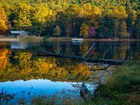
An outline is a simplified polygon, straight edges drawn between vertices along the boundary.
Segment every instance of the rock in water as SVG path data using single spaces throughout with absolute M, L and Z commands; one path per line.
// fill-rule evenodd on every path
M 86 85 L 83 83 L 82 84 L 80 91 L 80 95 L 83 99 L 88 100 L 93 100 L 94 98 L 94 97 L 88 89 Z

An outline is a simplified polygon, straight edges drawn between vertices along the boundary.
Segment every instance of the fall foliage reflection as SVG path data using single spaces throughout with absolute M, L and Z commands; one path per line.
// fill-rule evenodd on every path
M 0 51 L 0 68 L 1 70 L 5 69 L 5 68 L 7 64 L 8 58 L 7 59 L 8 49 L 4 48 L 1 48 Z
M 6 48 L 0 47 L 0 82 L 12 80 L 10 81 L 18 80 L 43 79 L 49 79 L 53 81 L 80 81 L 84 81 L 88 79 L 90 75 L 90 69 L 86 64 L 79 61 L 67 59 L 68 58 L 64 58 L 44 57 L 38 57 L 33 55 L 33 51 L 32 49 L 27 51 L 28 50 L 10 50 Z M 96 59 L 106 59 L 125 60 L 140 60 L 139 53 L 139 43 L 122 42 L 118 43 L 117 42 L 113 43 L 112 42 L 108 43 L 97 43 L 89 53 L 87 56 Z M 61 46 L 61 42 L 60 44 L 56 44 L 58 45 L 52 48 L 53 51 L 57 53 L 61 47 L 63 52 L 67 52 L 67 54 L 71 55 L 71 52 L 76 52 L 76 55 L 82 56 L 87 52 L 90 47 L 92 43 L 91 44 L 89 43 L 77 45 L 76 46 L 75 48 L 70 46 L 71 45 L 67 43 L 67 45 L 66 46 Z M 45 46 L 44 49 L 50 49 Z
M 68 59 L 58 59 L 51 57 L 44 58 L 42 57 L 33 57 L 31 53 L 30 52 L 18 51 L 14 51 L 11 57 L 9 57 L 9 61 L 7 64 L 8 59 L 6 55 L 8 53 L 8 49 L 0 49 L 1 56 L 0 58 L 2 62 L 0 62 L 0 69 L 4 71 L 0 74 L 0 81 L 4 81 L 11 80 L 11 81 L 18 80 L 23 79 L 21 80 L 39 79 L 49 79 L 53 81 L 59 81 L 57 80 L 64 81 L 81 81 L 85 80 L 89 77 L 90 73 L 90 68 L 86 65 L 82 63 L 80 63 L 76 61 L 72 61 Z
M 129 48 L 130 48 L 129 43 L 130 42 L 122 42 L 120 43 L 119 44 L 119 45 L 114 47 L 114 54 L 115 52 L 113 59 L 121 60 L 125 60 L 126 59 L 126 55 L 128 54 L 126 54 Z

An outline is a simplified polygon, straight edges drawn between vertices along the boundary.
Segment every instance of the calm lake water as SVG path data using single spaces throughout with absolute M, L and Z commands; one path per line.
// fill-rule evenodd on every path
M 17 41 L 15 42 L 0 42 L 0 61 L 1 59 L 0 68 L 1 69 L 0 74 L 0 85 L 1 93 L 5 93 L 6 95 L 11 94 L 15 97 L 14 98 L 8 99 L 1 99 L 1 105 L 5 104 L 6 102 L 10 104 L 16 103 L 23 100 L 23 97 L 27 101 L 31 100 L 31 95 L 33 96 L 43 94 L 51 95 L 57 92 L 61 92 L 65 89 L 70 90 L 80 89 L 80 85 L 84 82 L 93 91 L 96 86 L 95 84 L 91 84 L 90 80 L 89 80 L 92 74 L 89 69 L 93 69 L 96 70 L 97 66 L 92 64 L 93 68 L 89 68 L 84 62 L 76 61 L 72 61 L 68 59 L 57 58 L 49 57 L 42 57 L 36 56 L 36 50 L 45 50 L 54 53 L 60 53 L 65 55 L 84 56 L 93 58 L 98 59 L 108 59 L 123 60 L 127 60 L 140 61 L 140 42 L 87 42 L 82 42 L 60 41 L 49 41 L 45 42 L 23 41 Z M 101 77 L 105 78 L 112 74 L 108 71 L 100 71 L 99 75 L 96 71 L 93 76 L 96 77 L 95 74 Z M 94 43 L 96 43 L 92 48 L 90 52 L 88 53 L 88 51 Z M 95 79 L 92 77 L 92 82 Z M 78 91 L 74 94 L 79 94 Z

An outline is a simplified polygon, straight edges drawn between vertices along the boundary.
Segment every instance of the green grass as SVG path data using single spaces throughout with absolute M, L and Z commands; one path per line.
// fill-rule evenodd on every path
M 96 97 L 96 101 L 95 101 L 97 105 L 128 105 L 139 105 L 140 101 L 140 65 L 124 65 L 115 73 L 114 74 L 107 82 L 107 83 L 99 87 L 97 91 Z

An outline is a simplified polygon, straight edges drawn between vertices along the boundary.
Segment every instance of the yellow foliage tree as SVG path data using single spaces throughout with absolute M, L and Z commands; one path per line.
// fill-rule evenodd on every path
M 15 52 L 14 58 L 16 62 L 17 66 L 18 64 L 18 69 L 25 70 L 26 68 L 26 71 L 29 67 L 30 69 L 30 65 L 32 54 L 28 52 L 22 52 L 18 51 L 20 52 Z
M 43 23 L 45 23 L 47 19 L 48 21 L 52 15 L 54 15 L 53 11 L 51 10 L 46 6 L 42 4 L 36 4 L 38 5 L 34 5 L 34 9 L 33 7 L 31 11 L 32 11 L 32 19 L 33 21 L 37 21 Z
M 118 34 L 122 37 L 124 38 L 125 37 L 129 37 L 130 35 L 127 31 L 127 26 L 125 21 L 121 21 L 120 24 L 119 30 Z
M 82 63 L 78 63 L 76 67 L 75 65 L 72 71 L 71 71 L 73 76 L 79 76 L 75 79 L 80 79 L 84 78 L 85 79 L 89 77 L 90 73 L 90 69 L 87 65 Z
M 0 6 L 0 31 L 5 32 L 7 29 L 6 21 L 7 22 L 6 14 L 3 8 Z
M 82 44 L 81 46 L 80 44 L 80 54 L 83 55 L 88 51 L 89 47 L 90 46 L 86 44 Z
M 31 22 L 30 17 L 31 6 L 28 5 L 23 3 L 18 3 L 20 4 L 17 4 L 12 8 L 14 12 L 15 18 L 13 21 L 16 27 L 19 28 L 23 27 L 32 26 Z
M 86 17 L 96 16 L 97 15 L 101 15 L 101 10 L 96 6 L 92 6 L 92 4 L 90 3 L 83 3 L 85 4 L 81 5 L 81 8 L 84 9 Z
M 80 28 L 80 36 L 85 38 L 89 36 L 88 30 L 89 32 L 89 26 L 87 24 L 83 23 L 82 24 Z
M 68 6 L 70 7 L 66 9 L 66 15 L 69 17 L 81 17 L 82 16 L 80 10 L 81 12 L 81 9 L 79 5 L 78 4 L 74 4 L 70 6 Z
M 105 14 L 110 14 L 112 17 L 120 19 L 124 19 L 128 17 L 126 10 L 127 9 L 123 6 L 114 6 L 113 9 L 107 10 L 109 11 Z
M 3 48 L 1 49 L 0 50 L 0 70 L 4 70 L 7 64 L 8 58 L 7 59 L 8 49 L 4 48 Z
M 83 14 L 84 19 L 85 18 L 89 18 L 90 19 L 90 23 L 93 23 L 95 28 L 98 28 L 98 21 L 97 23 L 96 19 L 99 15 L 100 17 L 102 13 L 99 7 L 95 6 L 94 6 L 90 3 L 85 3 L 81 5 L 81 9 L 79 13 Z

